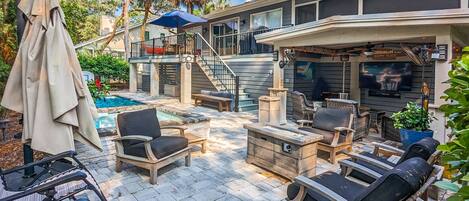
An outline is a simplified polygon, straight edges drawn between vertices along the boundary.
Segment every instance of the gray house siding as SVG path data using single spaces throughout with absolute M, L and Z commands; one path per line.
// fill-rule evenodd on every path
M 292 18 L 291 14 L 291 1 L 288 1 L 280 3 L 264 7 L 250 10 L 241 12 L 236 14 L 226 16 L 219 18 L 214 19 L 210 19 L 208 22 L 203 24 L 203 30 L 208 30 L 203 33 L 204 37 L 208 40 L 210 36 L 210 23 L 221 21 L 234 18 L 239 16 L 240 26 L 240 33 L 246 32 L 249 31 L 250 27 L 250 15 L 253 14 L 265 11 L 273 10 L 275 9 L 282 8 L 282 25 L 286 26 L 292 24 L 291 19 Z
M 337 15 L 357 15 L 358 13 L 358 0 L 324 0 L 319 2 L 319 19 L 323 19 L 329 17 Z
M 216 89 L 207 77 L 202 71 L 198 64 L 194 63 L 192 66 L 192 76 L 191 74 L 192 82 L 192 94 L 198 94 L 203 90 L 216 91 Z
M 434 10 L 445 9 L 460 8 L 460 0 L 364 0 L 363 7 L 364 14 L 387 13 L 395 12 L 414 11 Z
M 273 61 L 242 61 L 226 60 L 226 62 L 231 68 L 240 78 L 240 87 L 245 89 L 245 92 L 249 94 L 251 98 L 257 99 L 261 96 L 269 94 L 268 88 L 272 88 L 272 79 L 273 65 Z

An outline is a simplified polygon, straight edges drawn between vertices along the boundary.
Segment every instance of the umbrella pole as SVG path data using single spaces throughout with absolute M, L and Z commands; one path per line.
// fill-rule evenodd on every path
M 17 6 L 16 10 L 17 26 L 17 39 L 18 47 L 19 47 L 24 32 L 25 24 L 26 23 L 22 13 Z M 33 155 L 33 151 L 30 145 L 26 143 L 24 144 L 23 145 L 23 152 L 24 164 L 32 163 L 34 160 Z M 34 167 L 30 167 L 32 168 L 26 168 L 24 174 L 25 177 L 33 176 L 34 172 Z M 16 6 L 19 4 L 20 0 L 16 0 Z

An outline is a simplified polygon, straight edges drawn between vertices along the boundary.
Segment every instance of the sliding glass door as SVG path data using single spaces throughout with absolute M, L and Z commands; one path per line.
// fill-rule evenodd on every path
M 237 34 L 239 33 L 239 25 L 238 18 L 227 20 L 211 24 L 212 44 L 217 51 L 221 55 L 228 55 L 237 54 L 238 50 L 238 38 Z

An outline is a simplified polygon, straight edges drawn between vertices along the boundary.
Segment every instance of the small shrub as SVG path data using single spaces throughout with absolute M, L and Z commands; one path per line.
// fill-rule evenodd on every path
M 111 79 L 116 80 L 128 82 L 129 78 L 129 68 L 128 64 L 124 59 L 112 56 L 108 54 L 104 54 L 93 56 L 86 54 L 80 54 L 78 57 L 82 70 L 91 72 L 96 75 L 102 78 L 107 80 Z
M 101 99 L 108 95 L 110 90 L 110 86 L 108 84 L 102 83 L 101 82 L 99 79 L 94 80 L 96 81 L 92 81 L 88 82 L 88 87 L 90 91 L 91 95 L 94 100 Z
M 469 47 L 465 47 L 463 50 L 463 57 L 453 62 L 453 70 L 448 73 L 450 78 L 449 80 L 450 86 L 445 92 L 445 96 L 441 97 L 446 100 L 452 100 L 452 103 L 441 106 L 440 109 L 445 112 L 445 115 L 448 119 L 448 126 L 453 130 L 449 142 L 438 147 L 444 153 L 442 158 L 444 163 L 448 166 L 452 174 L 452 181 L 440 181 L 435 184 L 439 187 L 456 193 L 449 197 L 448 200 L 455 201 L 469 200 L 469 115 Z
M 409 102 L 405 108 L 405 110 L 400 112 L 395 113 L 391 116 L 394 122 L 394 127 L 398 129 L 405 129 L 419 131 L 425 131 L 429 129 L 430 128 L 430 124 L 434 118 L 432 114 L 428 112 L 414 102 Z
M 4 89 L 8 80 L 9 75 L 11 68 L 11 66 L 7 64 L 2 60 L 0 58 L 0 95 L 1 99 L 3 97 Z M 7 109 L 1 106 L 0 107 L 0 119 L 5 119 L 8 112 L 8 110 Z

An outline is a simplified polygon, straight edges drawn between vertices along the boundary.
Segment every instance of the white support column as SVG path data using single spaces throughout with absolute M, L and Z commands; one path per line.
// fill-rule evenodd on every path
M 273 78 L 273 87 L 269 88 L 270 94 L 270 96 L 276 97 L 280 97 L 280 106 L 279 110 L 280 112 L 280 116 L 279 120 L 280 124 L 284 124 L 287 123 L 286 115 L 287 109 L 286 110 L 287 100 L 287 95 L 288 89 L 284 88 L 284 71 L 280 66 L 278 61 L 274 61 Z M 278 45 L 274 45 L 274 50 L 276 50 L 281 51 L 279 46 Z M 281 58 L 282 52 L 279 52 L 279 60 L 283 59 Z
M 464 9 L 464 8 L 468 8 L 469 4 L 469 0 L 461 0 L 460 3 L 460 7 Z
M 129 63 L 129 92 L 135 93 L 136 91 L 137 93 L 137 78 L 138 80 L 137 65 L 139 64 L 135 63 L 131 63 L 130 65 Z
M 351 57 L 350 60 L 351 64 L 350 83 L 350 99 L 354 100 L 360 103 L 361 97 L 361 92 L 359 86 L 359 67 L 360 63 L 359 61 L 359 57 Z
M 430 105 L 430 112 L 433 112 L 438 120 L 436 120 L 431 124 L 431 128 L 434 132 L 434 138 L 438 140 L 442 143 L 447 142 L 447 129 L 445 128 L 446 120 L 443 113 L 437 109 L 442 105 L 447 102 L 439 97 L 444 96 L 444 91 L 449 88 L 449 84 L 443 83 L 449 79 L 448 73 L 452 68 L 450 61 L 453 55 L 452 54 L 453 40 L 451 35 L 451 31 L 450 27 L 445 34 L 439 35 L 436 36 L 436 44 L 448 44 L 448 61 L 435 61 L 435 68 L 434 99 L 434 105 Z
M 364 11 L 363 10 L 363 0 L 358 0 L 358 15 L 363 15 Z
M 189 62 L 181 62 L 180 73 L 180 102 L 184 104 L 191 104 L 191 78 L 192 64 Z
M 150 69 L 150 95 L 153 96 L 159 96 L 160 77 L 159 70 L 159 63 L 152 63 Z

